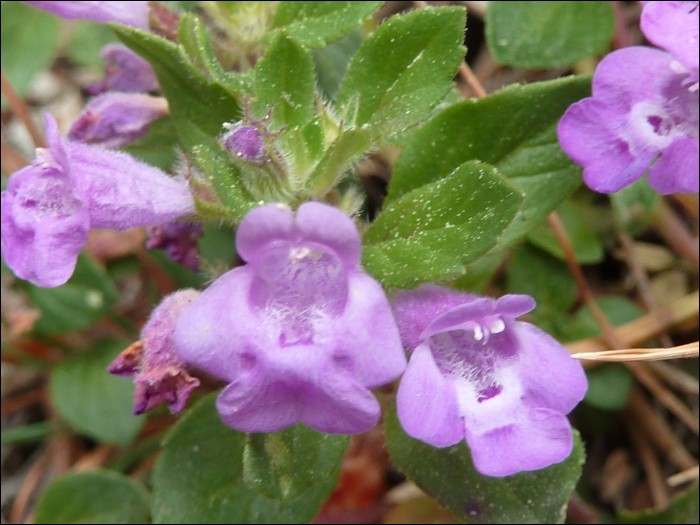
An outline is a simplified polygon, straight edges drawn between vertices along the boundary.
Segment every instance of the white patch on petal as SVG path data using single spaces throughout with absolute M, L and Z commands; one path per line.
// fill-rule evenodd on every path
M 522 402 L 523 390 L 520 377 L 515 366 L 507 366 L 495 371 L 491 376 L 502 388 L 501 392 L 489 399 L 478 401 L 479 393 L 475 383 L 459 378 L 455 378 L 454 382 L 457 392 L 459 412 L 464 419 L 465 425 L 470 431 L 476 434 L 483 434 L 516 422 L 521 418 L 523 409 Z

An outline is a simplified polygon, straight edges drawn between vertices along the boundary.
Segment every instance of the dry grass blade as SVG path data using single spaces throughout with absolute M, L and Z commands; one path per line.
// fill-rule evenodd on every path
M 31 137 L 35 147 L 46 147 L 46 143 L 44 138 L 37 128 L 32 120 L 30 112 L 24 101 L 16 92 L 10 83 L 3 70 L 0 76 L 1 80 L 0 83 L 2 92 L 7 99 L 9 105 L 14 113 L 23 123 Z
M 700 466 L 696 466 L 681 472 L 672 476 L 667 479 L 667 484 L 672 487 L 675 487 L 688 482 L 692 481 L 697 480 L 700 475 Z
M 699 349 L 699 342 L 695 342 L 670 348 L 632 348 L 628 349 L 593 352 L 576 353 L 571 356 L 577 359 L 607 362 L 651 361 L 679 358 L 687 358 L 698 357 Z
M 696 291 L 655 312 L 647 314 L 634 321 L 625 324 L 614 329 L 615 337 L 627 348 L 643 343 L 655 337 L 660 333 L 675 325 L 683 323 L 698 316 L 699 306 L 699 293 Z M 572 354 L 581 353 L 600 352 L 608 349 L 600 337 L 596 337 L 569 343 L 566 346 Z

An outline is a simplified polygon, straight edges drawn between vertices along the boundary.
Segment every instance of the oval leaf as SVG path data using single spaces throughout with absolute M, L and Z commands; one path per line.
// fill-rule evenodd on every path
M 223 425 L 215 406 L 216 394 L 212 394 L 193 407 L 173 428 L 168 435 L 153 473 L 154 498 L 153 511 L 154 523 L 304 523 L 310 521 L 332 491 L 337 481 L 337 472 L 324 482 L 312 487 L 296 500 L 289 502 L 271 500 L 259 494 L 248 486 L 243 479 L 243 457 L 246 435 Z
M 36 330 L 43 333 L 59 333 L 86 328 L 94 321 L 109 312 L 118 299 L 118 293 L 107 272 L 100 265 L 87 255 L 80 253 L 74 273 L 66 284 L 53 288 L 43 288 L 28 284 L 28 293 L 31 299 L 41 312 L 41 316 L 35 325 Z
M 139 524 L 147 522 L 149 518 L 148 494 L 142 485 L 117 472 L 102 470 L 69 474 L 56 479 L 45 491 L 37 505 L 36 523 L 55 524 L 101 523 L 128 524 Z
M 593 55 L 603 54 L 607 51 L 614 32 L 614 13 L 610 3 L 602 1 L 515 1 L 511 2 L 490 2 L 486 17 L 486 36 L 488 47 L 497 62 L 507 65 L 531 68 L 548 68 L 568 66 Z
M 473 465 L 469 449 L 464 441 L 447 449 L 438 449 L 410 437 L 403 431 L 396 415 L 396 411 L 392 409 L 387 422 L 387 447 L 396 466 L 407 474 L 411 480 L 455 514 L 471 523 L 564 523 L 568 500 L 581 474 L 581 469 L 585 459 L 584 449 L 578 433 L 574 431 L 574 451 L 565 461 L 538 471 L 525 472 L 502 478 L 489 477 L 478 474 Z
M 559 146 L 556 135 L 557 123 L 570 104 L 590 94 L 590 78 L 569 77 L 561 79 L 522 86 L 509 86 L 480 100 L 464 100 L 444 110 L 414 134 L 397 161 L 390 185 L 387 203 L 416 188 L 444 177 L 466 161 L 479 160 L 493 165 L 523 191 L 525 199 L 520 210 L 501 238 L 499 249 L 515 243 L 540 222 L 581 184 L 581 168 L 572 163 Z
M 452 88 L 452 80 L 458 69 L 465 52 L 462 42 L 464 37 L 465 11 L 459 7 L 441 7 L 424 9 L 393 17 L 379 27 L 377 31 L 364 40 L 349 66 L 337 97 L 337 107 L 347 109 L 357 103 L 355 121 L 358 126 L 368 125 L 376 139 L 398 133 L 424 119 Z
M 59 413 L 77 431 L 99 441 L 124 445 L 129 443 L 137 435 L 145 421 L 144 416 L 132 416 L 134 393 L 134 387 L 132 379 L 110 375 L 105 369 L 129 343 L 120 341 L 104 341 L 95 348 L 58 365 L 52 371 L 50 379 L 51 396 Z
M 256 65 L 255 74 L 256 111 L 263 116 L 271 106 L 275 108 L 272 114 L 273 126 L 277 129 L 287 126 L 303 126 L 313 115 L 315 81 L 313 61 L 311 54 L 292 38 L 283 34 L 276 38 Z
M 243 469 L 244 481 L 252 488 L 268 498 L 285 501 L 296 499 L 310 489 L 319 486 L 331 478 L 338 478 L 342 457 L 348 445 L 349 436 L 341 435 L 329 435 L 311 429 L 302 424 L 297 424 L 283 431 L 248 435 L 243 454 Z
M 523 199 L 521 192 L 509 181 L 500 176 L 494 167 L 478 162 L 467 162 L 445 178 L 419 188 L 390 203 L 366 231 L 362 242 L 366 245 L 363 255 L 363 263 L 368 271 L 387 286 L 408 287 L 427 281 L 454 276 L 453 273 L 435 276 L 435 269 L 443 268 L 448 271 L 456 267 L 463 272 L 463 265 L 475 259 L 496 244 L 501 234 L 514 217 Z
M 273 22 L 273 28 L 280 30 L 295 38 L 307 47 L 319 48 L 342 37 L 360 24 L 385 2 L 379 1 L 317 1 L 282 1 L 277 9 Z

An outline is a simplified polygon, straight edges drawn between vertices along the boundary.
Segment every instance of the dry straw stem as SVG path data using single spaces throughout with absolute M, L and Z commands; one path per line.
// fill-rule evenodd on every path
M 670 348 L 634 348 L 596 352 L 575 353 L 571 356 L 577 359 L 607 362 L 653 361 L 660 360 L 665 360 L 677 358 L 685 358 L 698 357 L 699 349 L 698 342 L 695 342 Z
M 675 466 L 680 470 L 686 470 L 697 466 L 697 462 L 685 447 L 668 424 L 648 401 L 639 389 L 635 387 L 630 394 L 628 406 L 626 410 L 632 419 L 636 421 L 640 429 L 644 430 L 654 446 Z
M 668 486 L 675 487 L 690 481 L 698 480 L 700 473 L 700 467 L 696 465 L 696 466 L 681 472 L 670 477 L 667 480 Z
M 643 303 L 648 312 L 654 312 L 658 310 L 659 306 L 652 292 L 650 282 L 647 274 L 640 261 L 632 238 L 627 234 L 623 232 L 620 235 L 620 240 L 625 252 L 627 263 L 636 282 L 636 285 Z M 671 339 L 667 333 L 661 333 L 659 337 L 662 345 L 668 348 L 673 346 Z
M 686 372 L 676 367 L 662 361 L 650 362 L 649 366 L 653 371 L 657 375 L 672 387 L 688 394 L 695 395 L 700 394 L 700 384 L 697 378 Z
M 646 435 L 639 428 L 637 422 L 628 417 L 626 422 L 629 429 L 632 442 L 640 457 L 650 490 L 654 509 L 658 511 L 665 509 L 668 505 L 670 500 L 668 490 L 661 466 L 657 457 Z
M 45 470 L 49 463 L 54 453 L 55 444 L 52 442 L 30 468 L 25 476 L 24 481 L 22 485 L 17 493 L 13 503 L 9 518 L 9 523 L 20 523 L 26 513 L 28 505 L 37 486 L 45 474 Z
M 561 221 L 556 212 L 552 212 L 548 217 L 548 221 L 565 255 L 567 264 L 577 283 L 579 291 L 603 333 L 603 340 L 608 349 L 617 350 L 632 346 L 624 343 L 617 335 L 614 327 L 596 302 L 591 290 L 581 268 L 576 259 L 572 244 Z M 689 427 L 696 435 L 700 435 L 700 423 L 690 410 L 651 373 L 644 363 L 628 362 L 626 364 L 637 380 L 656 396 L 659 401 Z M 697 316 L 698 301 L 696 296 L 694 308 Z
M 675 301 L 668 306 L 643 316 L 636 320 L 625 324 L 613 330 L 616 340 L 621 341 L 621 348 L 631 348 L 646 342 L 672 327 L 698 317 L 700 293 L 695 292 Z M 565 346 L 574 354 L 605 351 L 607 347 L 600 336 L 573 342 Z
M 11 414 L 28 407 L 42 402 L 46 396 L 46 388 L 42 386 L 21 394 L 14 396 L 3 401 L 0 406 L 0 415 L 5 416 Z
M 654 226 L 657 231 L 664 239 L 670 247 L 680 255 L 688 260 L 693 264 L 696 271 L 700 270 L 700 251 L 698 245 L 698 240 L 690 233 L 682 220 L 678 217 L 674 211 L 664 200 L 660 200 L 657 209 L 656 218 Z
M 31 115 L 27 106 L 11 85 L 3 70 L 1 73 L 1 89 L 2 93 L 7 99 L 9 105 L 16 116 L 21 120 L 28 131 L 34 143 L 35 147 L 46 147 L 46 143 L 43 136 L 37 129 L 32 120 Z
M 0 134 L 0 151 L 1 155 L 0 159 L 2 171 L 7 174 L 11 174 L 21 169 L 29 164 L 29 161 L 7 144 L 4 137 L 4 134 Z

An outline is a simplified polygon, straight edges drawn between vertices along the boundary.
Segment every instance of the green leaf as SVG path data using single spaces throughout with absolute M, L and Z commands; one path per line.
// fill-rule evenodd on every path
M 580 264 L 594 264 L 602 261 L 604 257 L 604 252 L 602 244 L 590 227 L 585 216 L 573 201 L 567 199 L 556 210 L 571 242 L 576 259 Z M 545 223 L 532 230 L 527 237 L 530 242 L 561 260 L 566 260 L 565 255 L 557 238 L 552 229 Z
M 205 224 L 203 228 L 203 234 L 197 243 L 201 259 L 205 261 L 214 268 L 222 266 L 230 267 L 233 263 L 236 256 L 235 245 L 235 235 L 233 231 L 230 227 L 221 226 L 213 224 Z
M 433 282 L 446 280 L 460 276 L 465 272 L 464 264 L 457 259 L 405 239 L 400 239 L 395 241 L 373 245 L 364 246 L 362 252 L 362 264 L 366 272 L 382 283 L 384 287 L 407 288 L 414 287 L 424 282 Z
M 190 60 L 184 48 L 156 35 L 125 26 L 113 24 L 112 28 L 126 45 L 145 59 L 152 65 L 164 94 L 168 100 L 172 118 L 182 146 L 188 154 L 195 147 L 208 143 L 221 134 L 223 123 L 237 120 L 240 114 L 238 98 L 239 94 L 231 92 L 227 86 L 213 79 L 207 78 Z M 188 23 L 189 18 L 185 17 L 184 25 Z
M 138 139 L 126 145 L 122 149 L 140 160 L 149 164 L 160 168 L 165 171 L 169 171 L 178 159 L 176 151 L 177 144 L 177 128 L 174 124 L 172 117 L 167 116 L 152 123 L 149 128 L 147 133 Z
M 57 427 L 54 421 L 49 420 L 22 426 L 3 429 L 1 437 L 1 444 L 4 445 L 12 443 L 18 443 L 40 441 L 57 431 Z
M 525 472 L 502 478 L 484 476 L 475 471 L 469 449 L 464 441 L 445 449 L 438 449 L 408 436 L 401 427 L 395 409 L 391 409 L 386 426 L 387 446 L 392 459 L 398 468 L 407 474 L 410 479 L 444 506 L 458 516 L 472 523 L 564 523 L 568 500 L 581 474 L 581 468 L 585 460 L 584 449 L 578 433 L 574 429 L 574 450 L 566 460 L 539 471 Z
M 503 235 L 498 247 L 502 249 L 516 242 L 540 222 L 578 187 L 581 181 L 581 168 L 572 163 L 559 146 L 556 134 L 557 123 L 570 104 L 590 94 L 590 77 L 568 77 L 561 79 L 522 86 L 509 86 L 480 100 L 465 100 L 448 108 L 432 119 L 413 135 L 399 157 L 389 186 L 388 203 L 419 187 L 444 177 L 466 161 L 479 160 L 496 166 L 502 175 L 511 179 L 526 195 L 522 207 Z
M 149 496 L 143 486 L 124 475 L 113 471 L 103 470 L 92 470 L 85 472 L 68 474 L 54 480 L 45 491 L 38 503 L 36 513 L 36 523 L 55 524 L 99 523 L 112 524 L 140 524 L 148 521 L 150 515 L 148 503 Z
M 624 509 L 620 511 L 618 516 L 620 523 L 627 524 L 697 524 L 699 521 L 699 484 L 696 482 L 691 488 L 684 492 L 673 497 L 667 509 L 662 511 L 646 510 L 632 512 Z
M 637 181 L 617 192 L 610 195 L 611 202 L 615 213 L 615 217 L 618 225 L 631 235 L 636 235 L 642 232 L 653 222 L 661 196 L 649 186 L 645 176 Z
M 529 244 L 523 244 L 514 254 L 508 267 L 507 276 L 507 293 L 524 294 L 532 296 L 537 301 L 537 306 L 532 313 L 538 326 L 546 331 L 555 335 L 559 333 L 568 317 L 567 313 L 573 306 L 577 296 L 577 285 L 566 264 L 560 261 L 543 251 Z
M 90 67 L 99 71 L 103 71 L 103 59 L 100 54 L 101 49 L 105 46 L 112 43 L 118 42 L 118 39 L 110 27 L 96 22 L 86 22 L 80 21 L 70 35 L 66 50 L 69 59 L 77 64 Z
M 214 143 L 207 146 L 194 147 L 193 154 L 195 164 L 202 174 L 212 182 L 219 197 L 225 206 L 226 217 L 216 217 L 220 219 L 224 219 L 231 223 L 239 223 L 248 212 L 257 205 L 243 183 L 240 168 L 226 157 L 229 155 Z M 207 217 L 203 210 L 198 209 L 199 213 Z
M 620 410 L 626 406 L 633 381 L 631 374 L 626 367 L 615 364 L 603 364 L 587 370 L 589 386 L 584 402 L 602 410 L 611 411 Z M 637 319 L 644 314 L 638 306 L 626 299 L 621 297 L 610 296 L 597 298 L 596 302 L 606 316 L 615 327 Z M 587 306 L 582 306 L 571 319 L 563 334 L 563 339 L 568 341 L 583 339 L 600 335 L 601 331 L 593 315 Z
M 105 269 L 86 254 L 82 253 L 78 256 L 78 261 L 72 277 L 63 285 L 53 288 L 42 288 L 27 283 L 27 291 L 34 304 L 41 312 L 41 316 L 35 325 L 35 331 L 48 334 L 61 333 L 86 328 L 94 321 L 109 312 L 118 299 L 118 293 Z
M 248 435 L 243 454 L 243 477 L 245 482 L 257 492 L 271 499 L 285 501 L 295 500 L 310 489 L 318 487 L 332 478 L 336 479 L 339 473 L 341 461 L 348 444 L 349 436 L 341 435 L 330 435 L 315 431 L 302 424 L 297 424 L 287 429 L 277 432 L 252 434 Z
M 306 182 L 306 191 L 315 199 L 319 200 L 323 197 L 337 185 L 353 163 L 359 160 L 369 148 L 371 144 L 367 131 L 356 129 L 351 129 L 342 133 L 330 146 Z
M 153 507 L 154 523 L 304 523 L 309 522 L 332 491 L 337 480 L 337 472 L 325 482 L 311 488 L 296 500 L 289 502 L 268 499 L 250 488 L 243 479 L 243 453 L 247 436 L 224 425 L 216 411 L 215 402 L 216 394 L 212 394 L 193 407 L 173 428 L 168 435 L 153 473 L 154 499 Z
M 588 382 L 589 386 L 584 399 L 586 403 L 601 410 L 610 411 L 615 411 L 622 410 L 627 404 L 628 399 L 634 380 L 632 375 L 628 368 L 621 364 L 617 363 L 606 363 L 587 370 Z
M 499 175 L 494 167 L 478 162 L 467 162 L 446 177 L 415 190 L 388 205 L 365 233 L 363 242 L 366 246 L 363 255 L 363 263 L 369 273 L 388 286 L 410 287 L 426 281 L 455 276 L 464 271 L 463 265 L 474 260 L 493 246 L 517 212 L 523 197 L 517 187 Z M 435 276 L 436 270 L 451 272 L 440 276 Z
M 355 125 L 368 126 L 376 140 L 399 133 L 428 117 L 429 113 L 445 96 L 453 86 L 452 80 L 458 69 L 465 51 L 462 45 L 465 22 L 465 10 L 460 7 L 441 7 L 417 10 L 401 16 L 392 17 L 364 40 L 351 62 L 338 93 L 337 104 L 338 108 L 349 107 L 357 103 Z
M 609 2 L 597 1 L 516 1 L 514 2 L 495 2 L 489 5 L 486 17 L 486 38 L 488 46 L 496 62 L 507 65 L 539 69 L 568 66 L 593 55 L 601 55 L 607 51 L 614 32 L 614 12 Z
M 596 302 L 606 316 L 615 327 L 635 320 L 642 316 L 643 312 L 638 306 L 627 299 L 622 297 L 612 296 L 596 298 Z M 571 320 L 566 332 L 564 339 L 566 341 L 572 341 L 594 337 L 601 335 L 600 329 L 593 315 L 587 306 L 582 306 L 576 313 Z
M 94 348 L 57 365 L 52 371 L 50 381 L 51 398 L 63 419 L 79 432 L 101 442 L 126 445 L 137 435 L 145 421 L 144 416 L 132 416 L 132 410 L 134 395 L 134 387 L 132 379 L 110 375 L 106 370 L 107 366 L 118 356 L 120 352 L 129 346 L 128 342 L 113 340 L 106 340 L 97 344 Z
M 55 54 L 59 31 L 59 19 L 47 12 L 27 6 L 20 2 L 2 2 L 1 6 L 0 57 L 1 66 L 9 81 L 17 93 L 21 96 L 26 95 L 32 81 L 37 74 L 50 66 Z M 6 101 L 3 95 L 2 100 L 3 109 Z
M 178 41 L 193 64 L 202 72 L 209 77 L 218 80 L 223 76 L 224 72 L 220 64 L 214 55 L 207 31 L 199 18 L 191 14 L 185 14 L 181 17 L 178 29 Z
M 351 59 L 355 54 L 359 48 L 364 36 L 360 29 L 355 29 L 339 40 L 320 49 L 313 49 L 312 54 L 317 80 L 317 86 L 327 99 L 331 100 L 335 100 L 340 85 L 349 65 Z
M 160 249 L 149 250 L 149 255 L 154 259 L 169 273 L 177 288 L 203 288 L 211 277 L 196 273 L 191 270 L 168 258 L 165 252 Z
M 342 37 L 355 28 L 372 15 L 384 2 L 380 1 L 282 1 L 278 7 L 273 20 L 273 35 L 280 30 L 296 39 L 306 47 L 319 48 Z
M 305 49 L 294 39 L 286 35 L 282 34 L 273 41 L 261 59 L 257 62 L 255 72 L 255 107 L 258 114 L 264 115 L 269 107 L 273 106 L 272 122 L 273 128 L 279 129 L 285 126 L 303 126 L 313 115 L 315 81 L 312 56 L 309 51 Z

